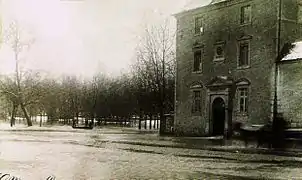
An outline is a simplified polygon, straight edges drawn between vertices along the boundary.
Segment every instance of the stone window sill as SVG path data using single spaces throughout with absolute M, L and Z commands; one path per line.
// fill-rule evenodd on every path
M 221 62 L 225 60 L 225 58 L 223 57 L 221 58 L 214 58 L 214 60 L 212 61 L 217 62 Z
M 203 32 L 199 32 L 201 33 L 194 33 L 194 37 L 202 36 L 203 34 Z
M 237 67 L 237 70 L 242 70 L 249 69 L 250 68 L 249 64 L 248 66 L 241 66 Z
M 237 111 L 236 116 L 247 117 L 248 115 L 248 113 L 238 112 Z
M 202 74 L 202 71 L 194 71 L 191 73 L 196 74 Z
M 240 23 L 239 27 L 240 26 L 241 27 L 250 26 L 251 24 L 251 22 L 246 22 L 248 23 Z

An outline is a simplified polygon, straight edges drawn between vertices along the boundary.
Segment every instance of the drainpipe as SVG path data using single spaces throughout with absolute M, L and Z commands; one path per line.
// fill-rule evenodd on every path
M 278 69 L 278 63 L 281 59 L 276 58 L 275 62 L 274 71 L 274 92 L 273 109 L 273 123 L 276 117 L 278 112 L 277 95 L 277 89 Z M 277 57 L 279 57 L 280 49 L 281 39 L 280 41 L 281 35 L 281 26 L 282 4 L 282 0 L 279 0 L 278 15 L 277 33 L 277 48 L 276 46 Z

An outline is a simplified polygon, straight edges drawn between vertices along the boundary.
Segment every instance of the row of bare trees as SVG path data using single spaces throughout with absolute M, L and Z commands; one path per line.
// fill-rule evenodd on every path
M 20 68 L 20 53 L 33 42 L 23 42 L 19 32 L 18 25 L 13 23 L 9 30 L 5 40 L 11 47 L 15 55 L 15 71 L 11 76 L 5 75 L 1 76 L 0 82 L 1 102 L 3 107 L 10 116 L 11 126 L 14 126 L 16 114 L 22 112 L 22 115 L 27 121 L 28 126 L 32 126 L 31 117 L 46 113 L 51 124 L 59 119 L 76 119 L 81 116 L 88 120 L 94 120 L 101 121 L 102 118 L 116 117 L 121 120 L 128 119 L 134 115 L 147 116 L 159 115 L 162 122 L 164 121 L 164 114 L 174 110 L 174 79 L 175 73 L 174 35 L 170 30 L 166 22 L 163 26 L 151 27 L 147 28 L 137 48 L 136 55 L 136 61 L 132 64 L 130 73 L 125 73 L 117 77 L 111 77 L 100 72 L 91 78 L 82 79 L 76 76 L 63 76 L 59 79 L 46 78 L 46 76 L 38 72 L 28 70 L 24 71 Z
M 161 109 L 158 107 L 159 103 L 158 94 L 148 86 L 142 87 L 143 81 L 138 81 L 137 76 L 126 74 L 113 78 L 103 74 L 96 75 L 91 79 L 84 79 L 74 76 L 64 76 L 58 80 L 43 78 L 38 72 L 28 72 L 23 74 L 20 84 L 21 94 L 18 87 L 11 77 L 3 76 L 1 80 L 2 100 L 1 99 L 2 106 L 10 116 L 11 125 L 15 125 L 15 118 L 18 112 L 22 112 L 21 116 L 27 120 L 28 127 L 32 125 L 31 116 L 38 116 L 42 114 L 47 114 L 49 123 L 54 123 L 60 119 L 63 119 L 67 121 L 81 117 L 85 118 L 87 121 L 96 119 L 99 123 L 103 119 L 117 118 L 121 120 L 129 120 L 132 116 L 145 115 L 152 116 L 160 114 Z M 174 92 L 173 82 L 172 78 L 167 85 L 166 94 L 172 97 Z M 164 103 L 169 105 L 165 111 L 168 112 L 173 110 L 173 98 L 171 98 Z

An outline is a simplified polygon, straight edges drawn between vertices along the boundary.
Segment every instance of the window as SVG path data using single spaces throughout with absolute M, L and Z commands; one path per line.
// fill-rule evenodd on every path
M 203 33 L 202 20 L 202 18 L 200 17 L 196 17 L 195 20 L 195 34 L 199 34 Z
M 201 54 L 201 50 L 197 50 L 199 51 L 195 51 L 194 54 L 194 63 L 193 72 L 201 72 L 202 70 L 202 65 Z
M 302 23 L 302 4 L 299 4 L 298 6 L 297 19 L 298 23 Z
M 192 112 L 194 113 L 201 112 L 201 91 L 199 90 L 195 90 L 197 91 L 193 91 L 193 105 Z
M 247 6 L 241 7 L 241 12 L 240 23 L 243 24 L 247 24 L 251 22 L 251 6 L 249 5 Z
M 214 60 L 223 60 L 224 58 L 224 45 L 220 44 L 221 45 L 216 45 L 215 48 Z
M 246 87 L 241 87 L 243 88 L 238 88 L 238 109 L 240 113 L 247 113 L 248 105 L 248 88 Z
M 247 41 L 243 42 L 240 42 L 239 45 L 239 54 L 238 67 L 248 67 L 249 65 L 249 42 Z

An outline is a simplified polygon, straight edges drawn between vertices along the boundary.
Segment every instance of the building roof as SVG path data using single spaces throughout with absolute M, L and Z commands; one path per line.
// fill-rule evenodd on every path
M 180 12 L 175 13 L 175 15 L 184 12 L 196 9 L 210 5 L 215 4 L 226 1 L 229 1 L 227 0 L 190 0 L 192 1 L 188 1 L 190 2 L 188 3 L 182 8 Z
M 210 4 L 214 4 L 226 1 L 228 0 L 212 0 Z
M 290 53 L 283 58 L 282 61 L 293 60 L 302 59 L 302 41 L 297 42 L 293 43 L 295 45 L 293 49 L 290 52 Z
M 198 8 L 209 5 L 210 3 L 211 5 L 212 0 L 202 0 L 204 1 L 198 0 L 190 0 L 192 1 L 188 1 L 190 2 L 186 4 L 182 9 L 182 11 L 187 11 Z

